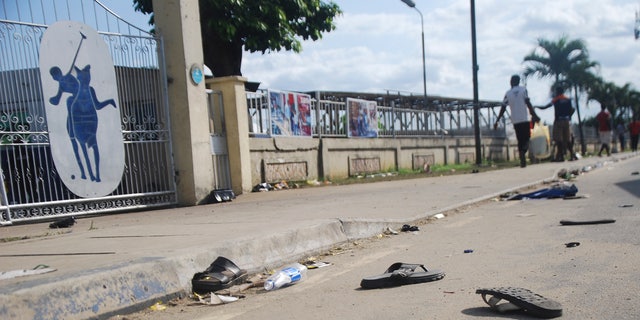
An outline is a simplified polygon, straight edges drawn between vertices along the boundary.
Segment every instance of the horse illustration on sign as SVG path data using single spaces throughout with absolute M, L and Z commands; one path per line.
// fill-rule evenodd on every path
M 113 137 L 122 137 L 117 99 L 117 92 L 114 67 L 105 43 L 96 32 L 87 26 L 76 22 L 64 21 L 50 26 L 42 38 L 40 54 L 40 68 L 44 94 L 49 105 L 46 109 L 52 153 L 59 175 L 67 187 L 78 196 L 87 197 L 103 196 L 112 192 L 119 184 L 124 166 L 124 148 L 122 139 L 113 139 Z M 101 176 L 101 165 L 100 152 L 101 147 L 106 149 L 109 159 L 104 167 L 106 179 Z M 70 48 L 75 51 L 70 63 L 65 63 L 65 52 L 72 52 Z M 63 96 L 66 96 L 66 109 L 58 108 Z M 69 154 L 74 154 L 76 166 L 70 165 Z M 110 98 L 101 101 L 98 97 L 100 92 Z M 90 85 L 93 77 L 98 79 L 98 86 Z M 62 67 L 69 71 L 63 74 Z M 80 174 L 80 179 L 76 179 L 76 173 Z M 111 106 L 110 111 L 103 108 Z

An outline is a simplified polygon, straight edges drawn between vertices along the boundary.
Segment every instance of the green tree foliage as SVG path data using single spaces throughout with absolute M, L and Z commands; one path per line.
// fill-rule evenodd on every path
M 594 83 L 589 89 L 587 99 L 597 101 L 602 105 L 607 106 L 613 116 L 615 122 L 626 122 L 640 111 L 640 92 L 633 89 L 632 84 L 628 83 L 622 86 L 619 86 L 612 82 L 606 82 L 599 78 L 599 81 Z
M 320 0 L 199 0 L 201 27 L 205 64 L 211 68 L 215 77 L 235 75 L 241 75 L 241 68 L 243 51 L 264 53 L 283 50 L 298 52 L 302 50 L 301 40 L 318 40 L 322 38 L 322 33 L 335 30 L 334 19 L 342 13 L 337 4 Z M 134 0 L 134 6 L 137 11 L 148 14 L 153 13 L 152 0 Z M 152 15 L 149 23 L 153 26 L 154 20 Z
M 574 93 L 580 133 L 579 133 L 583 154 L 586 149 L 582 127 L 582 123 L 579 104 L 579 92 L 584 92 L 595 78 L 591 70 L 599 65 L 595 62 L 590 61 L 587 47 L 583 40 L 579 39 L 575 40 L 570 40 L 566 35 L 562 35 L 557 41 L 552 41 L 542 38 L 538 39 L 538 45 L 529 55 L 525 56 L 524 61 L 527 65 L 524 73 L 525 77 L 536 75 L 541 78 L 548 77 L 552 77 L 555 79 L 553 86 L 561 85 L 566 88 L 572 88 Z
M 557 41 L 553 41 L 542 38 L 538 39 L 538 45 L 529 55 L 525 56 L 524 61 L 527 65 L 524 73 L 525 77 L 533 75 L 537 75 L 541 78 L 548 77 L 553 77 L 556 82 L 566 79 L 568 73 L 576 64 L 588 61 L 589 57 L 588 51 L 585 43 L 582 39 L 570 40 L 566 35 L 562 35 Z

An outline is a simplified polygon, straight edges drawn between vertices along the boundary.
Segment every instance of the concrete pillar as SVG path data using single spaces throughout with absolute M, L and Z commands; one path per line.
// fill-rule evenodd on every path
M 176 172 L 178 200 L 179 205 L 194 205 L 205 198 L 213 188 L 214 178 L 209 133 L 207 96 L 204 81 L 198 82 L 198 77 L 192 77 L 192 71 L 203 70 L 203 53 L 201 37 L 198 1 L 184 0 L 167 1 L 163 0 L 153 0 L 156 32 L 162 37 L 167 70 L 169 103 L 172 136 L 173 156 Z
M 222 92 L 224 116 L 225 123 L 232 189 L 236 194 L 240 194 L 251 191 L 252 187 L 250 146 L 249 141 L 249 121 L 245 87 L 246 78 L 238 76 L 228 76 L 219 78 L 207 79 L 207 85 L 212 89 Z

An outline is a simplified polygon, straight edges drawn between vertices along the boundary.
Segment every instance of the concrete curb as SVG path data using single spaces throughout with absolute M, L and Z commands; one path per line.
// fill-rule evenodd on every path
M 116 265 L 107 269 L 94 269 L 78 275 L 68 274 L 45 283 L 33 283 L 23 284 L 23 289 L 13 291 L 11 295 L 0 295 L 0 304 L 4 306 L 0 313 L 0 317 L 7 319 L 54 319 L 89 318 L 116 310 L 122 310 L 135 304 L 140 303 L 163 296 L 181 289 L 181 285 L 176 273 L 175 266 L 170 260 L 154 258 L 148 258 L 139 260 L 127 265 Z
M 188 254 L 168 258 L 158 257 L 149 257 L 103 269 L 94 269 L 78 274 L 68 274 L 45 283 L 31 281 L 21 284 L 21 288 L 6 288 L 0 298 L 0 318 L 9 319 L 86 319 L 91 318 L 104 319 L 115 315 L 149 306 L 159 300 L 167 300 L 177 296 L 185 296 L 191 289 L 191 279 L 194 273 L 206 268 L 217 256 L 226 256 L 250 273 L 262 272 L 264 267 L 278 267 L 288 262 L 302 258 L 306 255 L 327 250 L 333 246 L 348 240 L 340 221 L 332 220 L 264 237 L 248 238 L 224 242 L 216 247 L 192 248 Z

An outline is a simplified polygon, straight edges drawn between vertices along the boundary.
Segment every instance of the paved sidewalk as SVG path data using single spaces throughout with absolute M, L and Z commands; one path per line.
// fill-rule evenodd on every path
M 218 256 L 225 256 L 250 272 L 258 272 L 322 251 L 349 240 L 373 236 L 390 227 L 397 230 L 404 224 L 416 224 L 440 213 L 496 197 L 503 193 L 535 185 L 554 178 L 560 169 L 577 170 L 588 167 L 594 170 L 614 161 L 639 161 L 631 153 L 622 153 L 609 158 L 588 158 L 573 162 L 536 164 L 526 167 L 459 175 L 351 185 L 308 188 L 244 194 L 231 202 L 199 206 L 80 218 L 75 226 L 67 229 L 49 229 L 46 223 L 0 227 L 1 238 L 25 237 L 21 240 L 0 243 L 0 271 L 30 269 L 42 264 L 55 268 L 55 272 L 0 280 L 0 319 L 71 319 L 104 318 L 140 304 L 148 304 L 162 298 L 190 291 L 190 280 L 194 273 L 203 270 Z

